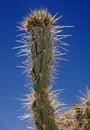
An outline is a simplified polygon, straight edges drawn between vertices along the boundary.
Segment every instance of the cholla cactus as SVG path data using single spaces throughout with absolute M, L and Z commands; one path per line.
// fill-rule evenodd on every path
M 86 94 L 84 94 L 81 92 L 84 97 L 80 97 L 80 99 L 81 103 L 75 104 L 68 110 L 63 113 L 59 113 L 55 115 L 55 120 L 57 127 L 58 125 L 58 130 L 90 130 L 90 91 L 87 87 L 87 91 Z
M 74 108 L 73 110 L 73 106 L 72 108 L 62 113 L 57 113 L 55 116 L 55 120 L 57 127 L 58 125 L 58 130 L 77 130 L 75 129 L 77 125 L 75 120 L 75 116 L 76 112 Z
M 18 66 L 25 69 L 26 76 L 28 77 L 29 81 L 28 85 L 30 86 L 30 88 L 29 88 L 31 92 L 28 94 L 26 94 L 26 99 L 24 99 L 24 106 L 28 112 L 28 113 L 23 116 L 21 116 L 22 119 L 31 118 L 31 116 L 34 120 L 36 130 L 90 130 L 90 91 L 87 87 L 87 93 L 85 94 L 81 94 L 85 97 L 80 98 L 81 102 L 82 103 L 76 104 L 75 104 L 68 110 L 63 113 L 59 113 L 58 107 L 59 109 L 62 104 L 62 103 L 57 100 L 57 97 L 58 93 L 54 93 L 58 90 L 54 91 L 51 91 L 52 86 L 50 86 L 50 84 L 53 80 L 53 76 L 55 78 L 56 71 L 55 66 L 58 60 L 56 59 L 62 60 L 61 56 L 67 53 L 62 53 L 62 50 L 68 51 L 62 46 L 68 45 L 69 44 L 63 42 L 62 39 L 70 35 L 61 35 L 58 33 L 62 32 L 62 28 L 66 27 L 70 27 L 68 26 L 61 26 L 55 25 L 56 21 L 60 18 L 54 18 L 57 16 L 52 16 L 46 11 L 48 10 L 35 10 L 25 18 L 24 19 L 20 24 L 22 26 L 18 27 L 21 31 L 25 31 L 23 32 L 25 33 L 18 35 L 21 36 L 21 40 L 17 40 L 23 44 L 23 45 L 14 48 L 19 48 L 20 50 L 17 55 L 20 56 L 26 56 L 26 60 L 22 62 L 23 66 Z M 31 81 L 32 82 L 32 86 L 31 87 L 30 85 Z M 27 127 L 31 129 L 33 128 L 31 127 Z
M 87 87 L 87 91 L 86 94 L 85 94 L 81 92 L 84 97 L 80 97 L 80 99 L 81 103 L 73 105 L 73 107 L 70 109 L 74 108 L 73 109 L 75 112 L 74 121 L 76 125 L 77 126 L 73 127 L 74 129 L 72 130 L 90 130 L 90 91 Z
M 83 115 L 82 119 L 83 117 L 82 128 L 84 130 L 89 130 L 90 128 L 90 91 L 87 87 L 87 91 L 86 94 L 85 94 L 81 92 L 83 96 L 84 97 L 80 97 L 82 107 L 83 111 Z
M 58 108 L 61 104 L 61 103 L 57 101 L 57 94 L 54 95 L 54 92 L 51 92 L 50 87 L 51 89 L 50 83 L 52 82 L 53 78 L 53 76 L 56 72 L 54 66 L 57 61 L 58 57 L 59 58 L 59 62 L 62 58 L 60 57 L 66 53 L 62 53 L 62 49 L 64 49 L 65 50 L 63 46 L 68 45 L 62 41 L 62 39 L 70 35 L 59 35 L 60 32 L 62 32 L 62 28 L 67 27 L 69 26 L 62 26 L 54 25 L 59 18 L 54 18 L 57 16 L 52 16 L 46 11 L 48 10 L 36 10 L 31 13 L 33 14 L 28 14 L 26 18 L 20 23 L 21 25 L 19 28 L 20 30 L 26 32 L 20 35 L 22 37 L 21 40 L 19 40 L 23 45 L 15 48 L 20 48 L 20 50 L 18 54 L 18 56 L 25 56 L 27 57 L 25 61 L 23 62 L 23 66 L 20 66 L 26 69 L 25 70 L 26 74 L 30 81 L 30 77 L 33 82 L 32 93 L 26 95 L 25 104 L 25 106 L 28 111 L 28 113 L 23 116 L 22 115 L 22 119 L 33 117 L 36 127 L 37 130 L 59 130 L 58 126 L 55 119 L 55 114 Z

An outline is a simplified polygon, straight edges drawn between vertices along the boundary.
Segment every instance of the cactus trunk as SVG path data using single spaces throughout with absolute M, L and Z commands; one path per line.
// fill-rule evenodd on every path
M 55 93 L 59 91 L 51 91 L 51 87 L 50 85 L 52 77 L 56 72 L 53 63 L 57 63 L 57 60 L 59 57 L 59 61 L 62 60 L 61 56 L 64 55 L 63 50 L 67 50 L 62 47 L 69 44 L 63 42 L 62 39 L 67 37 L 69 35 L 62 35 L 58 34 L 63 31 L 61 29 L 69 26 L 62 26 L 54 25 L 59 18 L 56 19 L 55 16 L 51 16 L 47 11 L 48 10 L 35 10 L 24 19 L 25 20 L 21 22 L 19 29 L 25 32 L 19 36 L 22 38 L 18 41 L 25 44 L 16 48 L 20 48 L 20 50 L 18 54 L 18 56 L 26 56 L 26 58 L 24 62 L 23 61 L 24 66 L 20 66 L 24 68 L 25 68 L 26 75 L 33 81 L 33 88 L 31 87 L 32 92 L 30 95 L 30 93 L 26 95 L 26 99 L 24 99 L 25 103 L 26 111 L 27 109 L 29 113 L 22 116 L 22 119 L 33 117 L 35 124 L 35 126 L 36 130 L 62 130 L 58 125 L 56 120 L 56 113 L 57 115 L 61 105 L 61 104 L 62 103 L 57 100 L 57 95 L 59 95 Z M 30 84 L 30 79 L 29 82 Z
M 52 95 L 49 91 L 50 88 L 49 87 L 51 76 L 51 70 L 53 63 L 52 56 L 53 58 L 53 34 L 55 33 L 52 33 L 52 24 L 55 23 L 55 17 L 52 17 L 47 11 L 43 10 L 35 10 L 31 15 L 29 14 L 26 18 L 21 24 L 22 24 L 22 27 L 19 29 L 26 31 L 27 35 L 22 38 L 25 41 L 27 36 L 27 39 L 31 42 L 25 42 L 24 47 L 23 45 L 21 51 L 19 54 L 25 52 L 28 56 L 25 62 L 24 63 L 25 67 L 27 70 L 29 74 L 29 77 L 31 73 L 31 75 L 33 83 L 33 94 L 29 94 L 27 95 L 27 99 L 24 101 L 27 101 L 29 105 L 26 104 L 28 110 L 29 110 L 31 106 L 32 110 L 32 113 L 36 127 L 36 130 L 58 130 L 57 126 L 55 123 L 54 114 L 55 116 L 55 107 L 57 106 L 54 106 L 55 100 L 51 100 L 52 97 L 49 96 Z M 23 118 L 27 118 L 30 117 L 30 112 L 29 114 L 25 114 Z M 30 61 L 32 61 L 32 63 L 30 66 Z
M 50 103 L 50 101 L 48 97 L 48 88 L 50 77 L 50 73 L 52 62 L 52 36 L 50 31 L 50 27 L 45 26 L 37 26 L 37 25 L 31 30 L 32 32 L 32 39 L 33 45 L 32 43 L 31 49 L 32 55 L 33 65 L 31 73 L 32 73 L 32 77 L 34 85 L 34 89 L 36 97 L 36 100 L 33 102 L 32 107 L 34 114 L 34 116 L 36 127 L 37 130 L 57 130 L 57 128 L 54 122 L 53 116 L 54 112 L 54 110 Z
M 45 92 L 47 89 L 49 82 L 50 77 L 50 73 L 52 62 L 52 44 L 51 40 L 52 42 L 51 38 L 52 39 L 50 31 L 50 27 L 48 30 L 47 27 L 43 27 L 37 26 L 32 30 L 32 39 L 33 45 L 31 47 L 32 56 L 33 64 L 32 73 L 32 77 L 34 85 L 34 88 L 35 92 L 40 94 L 45 93 Z

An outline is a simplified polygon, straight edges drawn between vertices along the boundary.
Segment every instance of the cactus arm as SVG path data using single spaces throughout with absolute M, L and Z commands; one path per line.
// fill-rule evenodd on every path
M 58 129 L 54 121 L 54 109 L 52 105 L 51 104 L 52 101 L 50 101 L 48 92 L 49 86 L 48 88 L 50 81 L 50 75 L 52 63 L 52 48 L 53 40 L 51 31 L 51 27 L 54 22 L 55 22 L 54 17 L 51 16 L 47 11 L 41 10 L 36 10 L 38 11 L 34 11 L 31 15 L 30 14 L 27 18 L 23 23 L 23 28 L 26 29 L 27 32 L 31 34 L 31 55 L 33 63 L 32 66 L 31 71 L 32 79 L 34 87 L 34 93 L 36 94 L 32 96 L 34 96 L 34 100 L 32 103 L 32 105 L 33 115 L 36 127 L 37 130 L 58 130 Z
M 25 68 L 26 75 L 29 79 L 29 85 L 30 83 L 30 78 L 33 85 L 33 87 L 31 87 L 31 94 L 26 94 L 26 99 L 24 99 L 25 103 L 24 102 L 26 110 L 28 110 L 28 114 L 26 114 L 20 118 L 24 119 L 32 117 L 33 117 L 35 123 L 36 129 L 37 130 L 64 130 L 64 127 L 61 127 L 62 122 L 57 124 L 58 117 L 57 119 L 56 117 L 56 113 L 58 113 L 58 106 L 61 106 L 61 104 L 57 99 L 57 95 L 59 94 L 54 93 L 50 90 L 51 86 L 50 85 L 51 79 L 53 79 L 53 75 L 55 75 L 55 69 L 53 63 L 57 64 L 58 58 L 60 62 L 60 60 L 62 60 L 61 56 L 65 54 L 61 51 L 63 50 L 67 50 L 62 46 L 69 45 L 61 40 L 69 35 L 59 35 L 60 32 L 62 32 L 61 28 L 67 27 L 71 27 L 69 26 L 63 26 L 53 25 L 58 19 L 59 18 L 55 19 L 55 16 L 51 16 L 47 11 L 48 10 L 34 10 L 31 15 L 30 13 L 20 24 L 22 26 L 18 28 L 26 33 L 21 35 L 22 39 L 18 41 L 24 44 L 20 47 L 17 47 L 21 50 L 20 51 L 17 56 L 25 56 L 27 57 L 25 61 L 23 63 L 24 66 L 20 66 L 20 67 Z

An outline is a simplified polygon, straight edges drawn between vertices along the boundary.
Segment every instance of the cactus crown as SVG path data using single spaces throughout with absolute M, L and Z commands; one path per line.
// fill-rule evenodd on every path
M 35 11 L 31 13 L 33 14 L 28 14 L 28 15 L 22 24 L 23 28 L 27 30 L 28 31 L 32 30 L 33 27 L 38 26 L 43 26 L 43 27 L 54 24 L 55 22 L 55 18 L 50 15 L 47 11 L 48 10 L 35 10 Z

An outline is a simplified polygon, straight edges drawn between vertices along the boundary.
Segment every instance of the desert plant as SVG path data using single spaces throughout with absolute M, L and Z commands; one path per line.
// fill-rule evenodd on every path
M 25 19 L 21 22 L 20 23 L 21 27 L 17 27 L 22 31 L 24 31 L 23 33 L 19 35 L 22 38 L 17 42 L 21 42 L 23 45 L 14 48 L 19 48 L 20 50 L 17 55 L 20 56 L 26 56 L 26 60 L 22 62 L 23 66 L 18 66 L 25 69 L 26 76 L 28 77 L 29 81 L 28 85 L 31 87 L 29 87 L 30 93 L 25 95 L 26 97 L 24 100 L 24 106 L 28 112 L 28 113 L 23 116 L 21 116 L 22 119 L 31 118 L 31 116 L 34 120 L 36 130 L 90 130 L 90 91 L 87 87 L 87 92 L 88 93 L 84 94 L 81 92 L 84 97 L 81 97 L 80 100 L 81 102 L 77 104 L 72 105 L 69 110 L 66 111 L 62 113 L 59 112 L 60 107 L 62 104 L 61 102 L 57 100 L 57 97 L 58 93 L 54 93 L 58 91 L 60 92 L 60 90 L 56 90 L 52 91 L 51 88 L 52 88 L 51 84 L 56 73 L 55 65 L 56 65 L 58 60 L 56 59 L 62 60 L 61 56 L 65 54 L 66 53 L 62 53 L 62 50 L 67 50 L 62 46 L 69 45 L 62 41 L 63 37 L 64 38 L 70 35 L 61 35 L 58 33 L 62 32 L 62 28 L 66 27 L 70 27 L 68 26 L 63 26 L 55 25 L 56 21 L 60 18 L 54 18 L 57 16 L 51 16 L 47 11 L 47 10 L 40 9 L 40 10 L 37 9 L 30 14 L 29 13 Z M 30 83 L 32 83 L 32 87 L 31 85 Z M 31 128 L 32 130 L 32 127 L 28 127 Z
M 56 114 L 55 117 L 56 122 L 59 130 L 68 130 L 66 129 L 73 130 L 90 130 L 90 91 L 87 87 L 87 91 L 86 94 L 85 94 L 81 92 L 84 97 L 80 97 L 80 103 L 72 105 L 72 107 L 68 110 L 61 114 L 61 113 Z
M 90 90 L 87 88 L 86 94 L 85 94 L 81 92 L 83 96 L 84 97 L 80 97 L 81 104 L 80 102 L 79 106 L 75 107 L 76 111 L 76 116 L 77 120 L 76 121 L 78 125 L 76 126 L 78 126 L 77 130 L 89 130 L 90 128 Z M 77 111 L 78 110 L 80 111 Z
M 62 32 L 62 28 L 67 27 L 69 26 L 63 26 L 55 25 L 56 21 L 60 18 L 54 18 L 57 16 L 51 16 L 50 13 L 47 12 L 47 10 L 40 9 L 40 10 L 37 9 L 30 14 L 29 13 L 25 19 L 19 24 L 22 26 L 18 27 L 21 31 L 25 31 L 23 32 L 25 33 L 18 35 L 21 36 L 21 40 L 17 40 L 23 44 L 23 45 L 17 47 L 15 47 L 20 49 L 20 50 L 17 55 L 20 56 L 25 56 L 27 57 L 25 61 L 23 62 L 23 66 L 20 66 L 24 68 L 25 68 L 26 74 L 28 77 L 30 82 L 33 81 L 32 93 L 26 95 L 26 99 L 24 99 L 25 103 L 25 106 L 28 111 L 28 114 L 26 114 L 23 116 L 22 117 L 23 119 L 33 117 L 36 127 L 37 130 L 57 130 L 59 129 L 55 119 L 55 115 L 58 110 L 58 106 L 62 105 L 61 104 L 56 98 L 57 98 L 57 94 L 53 94 L 55 93 L 50 90 L 51 87 L 50 84 L 52 82 L 53 78 L 53 76 L 56 72 L 54 66 L 57 61 L 58 57 L 59 58 L 59 62 L 62 58 L 60 57 L 66 53 L 62 53 L 63 48 L 65 50 L 63 46 L 68 45 L 68 44 L 62 41 L 62 39 L 70 35 L 61 35 L 58 33 Z M 31 81 L 30 80 L 31 77 Z

